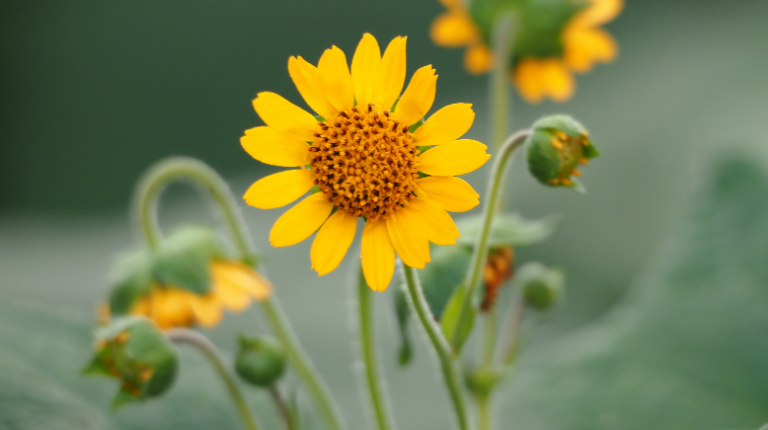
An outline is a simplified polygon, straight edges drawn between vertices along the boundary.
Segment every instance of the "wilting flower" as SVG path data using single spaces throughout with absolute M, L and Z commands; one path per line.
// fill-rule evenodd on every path
M 154 321 L 159 328 L 166 329 L 196 325 L 211 327 L 219 323 L 224 309 L 237 312 L 247 309 L 253 300 L 261 301 L 267 298 L 272 290 L 269 282 L 258 274 L 252 267 L 230 258 L 224 252 L 214 232 L 204 227 L 187 227 L 174 233 L 162 242 L 157 250 L 143 250 L 131 256 L 118 266 L 115 284 L 110 300 L 110 315 L 132 315 L 145 316 Z
M 483 273 L 484 290 L 482 300 L 479 309 L 483 312 L 488 312 L 492 310 L 497 300 L 500 288 L 513 277 L 514 273 L 513 267 L 514 259 L 514 253 L 512 247 L 508 246 L 490 248 L 489 251 Z
M 530 102 L 540 102 L 545 96 L 557 101 L 565 101 L 571 97 L 575 89 L 574 73 L 587 73 L 598 62 L 606 63 L 615 59 L 618 49 L 615 40 L 600 26 L 614 19 L 623 8 L 623 0 L 583 0 L 583 9 L 577 2 L 567 1 L 545 3 L 532 0 L 512 7 L 504 2 L 485 0 L 473 0 L 469 10 L 462 0 L 440 0 L 448 10 L 434 21 L 431 30 L 432 40 L 439 45 L 449 47 L 467 46 L 464 62 L 469 73 L 478 74 L 488 72 L 494 64 L 494 53 L 489 49 L 490 30 L 496 14 L 516 8 L 516 39 L 512 46 L 513 57 L 510 65 L 513 81 L 520 95 Z M 561 16 L 567 17 L 563 23 L 559 21 Z M 557 32 L 552 39 L 551 32 Z
M 408 266 L 422 268 L 430 260 L 429 241 L 442 245 L 454 244 L 459 232 L 447 211 L 463 212 L 477 206 L 479 196 L 468 183 L 454 176 L 471 172 L 484 164 L 490 156 L 485 145 L 473 140 L 458 140 L 471 126 L 475 115 L 469 104 L 453 104 L 440 109 L 424 123 L 423 119 L 434 101 L 437 75 L 430 65 L 416 71 L 401 97 L 406 71 L 406 37 L 393 38 L 382 57 L 376 38 L 365 33 L 355 52 L 350 70 L 344 53 L 335 46 L 325 51 L 316 67 L 300 57 L 290 57 L 288 64 L 289 74 L 306 102 L 319 116 L 314 116 L 274 93 L 263 92 L 253 101 L 254 109 L 267 125 L 247 130 L 241 142 L 245 150 L 256 159 L 267 164 L 297 168 L 266 177 L 253 184 L 244 196 L 247 203 L 258 208 L 267 209 L 286 206 L 313 189 L 311 194 L 281 216 L 271 230 L 270 241 L 275 247 L 289 246 L 301 242 L 317 231 L 310 254 L 313 267 L 320 275 L 328 274 L 338 266 L 354 238 L 359 217 L 365 221 L 362 240 L 362 264 L 366 282 L 375 291 L 385 290 L 394 272 L 396 252 Z

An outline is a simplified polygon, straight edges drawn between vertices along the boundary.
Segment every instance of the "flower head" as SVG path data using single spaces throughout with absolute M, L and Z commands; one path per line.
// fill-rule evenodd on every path
M 425 122 L 423 118 L 434 102 L 437 76 L 431 65 L 418 68 L 402 95 L 406 72 L 406 37 L 397 37 L 391 41 L 382 57 L 376 38 L 366 33 L 358 46 L 349 69 L 344 52 L 335 46 L 325 51 L 316 67 L 300 57 L 290 57 L 288 64 L 289 74 L 306 102 L 319 116 L 314 116 L 274 93 L 263 92 L 253 101 L 254 109 L 267 125 L 247 130 L 241 140 L 244 149 L 257 160 L 268 164 L 297 168 L 266 177 L 253 184 L 244 196 L 247 203 L 258 208 L 267 209 L 288 205 L 311 190 L 311 194 L 282 215 L 271 229 L 270 240 L 275 247 L 289 246 L 301 242 L 317 231 L 310 254 L 313 267 L 320 275 L 328 274 L 338 266 L 354 238 L 359 217 L 365 221 L 362 240 L 362 264 L 366 281 L 373 290 L 382 291 L 387 287 L 394 271 L 396 253 L 409 266 L 421 268 L 430 261 L 429 242 L 443 245 L 455 243 L 459 233 L 447 211 L 462 212 L 477 206 L 479 197 L 469 184 L 455 176 L 471 172 L 484 164 L 490 156 L 482 143 L 472 140 L 458 140 L 472 125 L 474 114 L 469 104 L 453 104 L 438 110 Z
M 623 0 L 585 0 L 581 2 L 565 1 L 545 2 L 534 0 L 528 0 L 512 6 L 503 1 L 474 0 L 469 10 L 462 0 L 440 0 L 448 11 L 435 20 L 431 29 L 432 40 L 439 45 L 449 47 L 467 46 L 464 59 L 465 67 L 470 73 L 479 74 L 488 72 L 494 64 L 494 53 L 489 49 L 490 30 L 498 13 L 512 9 L 516 12 L 516 38 L 512 48 L 513 57 L 510 63 L 512 80 L 521 96 L 530 102 L 537 103 L 546 98 L 561 102 L 569 99 L 575 90 L 574 73 L 587 73 L 598 62 L 608 63 L 616 57 L 618 50 L 615 40 L 600 26 L 614 19 L 623 8 Z
M 111 296 L 109 314 L 114 315 L 135 315 L 148 317 L 161 329 L 198 325 L 211 328 L 220 322 L 224 308 L 235 313 L 246 309 L 253 300 L 261 301 L 268 297 L 271 291 L 271 285 L 252 268 L 225 255 L 213 231 L 200 227 L 187 227 L 176 232 L 164 240 L 158 249 L 153 251 L 145 250 L 132 255 L 120 264 Z

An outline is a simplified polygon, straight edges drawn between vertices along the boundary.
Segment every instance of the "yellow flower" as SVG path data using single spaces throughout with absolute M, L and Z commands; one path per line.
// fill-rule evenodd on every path
M 430 260 L 429 241 L 442 245 L 454 244 L 459 232 L 447 211 L 464 212 L 478 205 L 479 196 L 468 183 L 456 177 L 479 168 L 489 159 L 485 144 L 472 140 L 458 140 L 472 125 L 474 114 L 469 104 L 453 104 L 438 110 L 426 122 L 420 124 L 434 102 L 437 75 L 430 65 L 416 71 L 407 88 L 401 95 L 406 73 L 406 37 L 397 37 L 391 41 L 382 57 L 378 43 L 372 35 L 366 33 L 357 47 L 349 69 L 344 52 L 335 46 L 325 51 L 316 67 L 300 57 L 290 57 L 288 64 L 289 73 L 308 106 L 319 115 L 319 119 L 274 93 L 262 92 L 253 102 L 254 108 L 266 125 L 247 130 L 241 140 L 244 149 L 257 160 L 272 165 L 297 168 L 265 177 L 252 185 L 243 197 L 249 205 L 264 209 L 283 207 L 300 198 L 314 187 L 315 191 L 283 214 L 271 229 L 270 241 L 276 248 L 299 243 L 317 231 L 310 253 L 313 268 L 322 276 L 337 268 L 354 239 L 359 217 L 365 221 L 362 238 L 362 267 L 367 284 L 375 291 L 386 290 L 394 271 L 396 254 L 409 266 L 421 268 Z
M 260 301 L 266 299 L 272 290 L 270 284 L 253 269 L 243 263 L 221 260 L 213 260 L 210 267 L 212 285 L 209 293 L 201 295 L 185 289 L 168 285 L 154 284 L 146 294 L 136 300 L 129 311 L 130 314 L 145 316 L 153 320 L 158 327 L 162 329 L 200 325 L 204 327 L 213 327 L 221 321 L 223 308 L 236 313 L 246 309 L 253 299 Z
M 615 59 L 618 49 L 615 39 L 599 26 L 614 19 L 623 8 L 623 0 L 587 0 L 588 6 L 574 15 L 562 30 L 562 56 L 541 58 L 523 53 L 515 53 L 514 68 L 512 72 L 512 79 L 520 95 L 530 102 L 538 103 L 546 97 L 559 102 L 567 101 L 575 92 L 575 81 L 572 73 L 587 73 L 598 62 L 608 63 Z M 466 46 L 464 62 L 467 70 L 474 74 L 487 73 L 493 66 L 494 56 L 461 0 L 439 0 L 449 10 L 435 20 L 431 29 L 431 37 L 436 44 L 448 47 L 457 47 Z

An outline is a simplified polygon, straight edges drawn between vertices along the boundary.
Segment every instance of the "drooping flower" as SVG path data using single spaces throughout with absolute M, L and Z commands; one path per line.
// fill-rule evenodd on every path
M 436 44 L 448 47 L 467 47 L 464 60 L 465 67 L 471 74 L 487 73 L 493 66 L 494 54 L 489 47 L 490 27 L 496 12 L 517 8 L 517 38 L 513 44 L 510 67 L 512 80 L 521 96 L 530 102 L 537 103 L 547 97 L 558 102 L 567 101 L 573 94 L 576 88 L 573 73 L 588 73 L 597 62 L 607 63 L 615 59 L 618 51 L 617 44 L 610 34 L 599 27 L 614 19 L 623 8 L 623 0 L 584 0 L 585 6 L 579 11 L 577 2 L 563 0 L 561 5 L 551 1 L 547 6 L 536 0 L 530 0 L 511 6 L 502 1 L 473 1 L 472 5 L 484 6 L 474 12 L 468 9 L 462 0 L 440 0 L 448 11 L 437 18 L 431 27 L 431 37 Z M 566 21 L 558 25 L 560 16 L 566 16 Z M 554 39 L 548 33 L 557 32 Z M 573 9 L 572 13 L 563 12 L 569 8 Z M 547 10 L 556 7 L 556 12 Z M 547 14 L 552 16 L 542 18 Z
M 454 244 L 459 232 L 447 211 L 464 212 L 479 204 L 479 196 L 468 183 L 456 176 L 474 171 L 489 159 L 485 144 L 472 140 L 456 140 L 468 131 L 475 117 L 470 104 L 451 104 L 422 120 L 434 101 L 437 76 L 430 65 L 417 70 L 402 95 L 406 72 L 406 37 L 392 39 L 382 57 L 378 43 L 372 35 L 365 34 L 357 48 L 349 69 L 344 52 L 335 46 L 325 51 L 316 67 L 300 57 L 290 57 L 288 64 L 289 74 L 306 102 L 319 116 L 314 116 L 274 93 L 260 92 L 252 105 L 266 125 L 247 130 L 241 140 L 242 146 L 254 158 L 267 164 L 295 168 L 266 177 L 253 184 L 244 196 L 247 203 L 258 208 L 269 209 L 288 205 L 312 190 L 311 194 L 282 215 L 271 229 L 270 240 L 274 247 L 290 246 L 301 242 L 317 231 L 310 253 L 313 268 L 323 276 L 339 265 L 354 238 L 359 217 L 365 221 L 362 238 L 362 266 L 367 283 L 375 291 L 386 290 L 394 271 L 396 254 L 409 266 L 421 268 L 430 260 L 429 241 L 441 245 Z

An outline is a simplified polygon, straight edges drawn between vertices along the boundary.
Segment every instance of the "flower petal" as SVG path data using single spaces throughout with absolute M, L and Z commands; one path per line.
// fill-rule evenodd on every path
M 388 286 L 392 278 L 395 267 L 395 250 L 390 239 L 387 227 L 387 222 L 383 220 L 367 221 L 363 231 L 361 249 L 361 255 L 363 274 L 369 287 L 375 291 L 384 291 Z
M 281 207 L 291 203 L 306 193 L 314 186 L 315 176 L 312 171 L 305 169 L 295 169 L 281 172 L 267 176 L 254 183 L 245 193 L 244 198 L 247 204 L 262 209 L 269 209 Z
M 454 141 L 463 135 L 471 128 L 475 115 L 471 104 L 461 103 L 446 106 L 442 108 L 429 117 L 427 121 L 415 131 L 413 135 L 416 143 L 420 146 L 431 146 L 449 143 Z
M 430 261 L 429 246 L 428 240 L 426 234 L 423 229 L 421 221 L 417 214 L 414 214 L 414 209 L 409 206 L 391 213 L 386 220 L 387 228 L 392 245 L 403 262 L 411 267 L 418 268 L 424 268 L 425 264 Z
M 309 196 L 287 211 L 276 221 L 270 233 L 270 243 L 275 247 L 281 247 L 294 245 L 302 241 L 318 230 L 327 219 L 334 207 L 333 203 L 328 202 L 327 198 L 324 193 L 316 193 Z
M 523 60 L 515 67 L 513 79 L 518 90 L 523 97 L 530 102 L 538 104 L 546 95 L 555 101 L 562 102 L 570 98 L 575 90 L 575 83 L 573 77 L 564 63 L 557 59 L 540 59 L 528 58 Z
M 339 210 L 329 217 L 327 221 L 321 227 L 312 245 L 310 253 L 313 268 L 322 276 L 334 270 L 341 262 L 352 242 L 355 236 L 357 221 L 357 217 L 342 210 Z
M 407 125 L 413 124 L 422 119 L 432 106 L 435 97 L 437 77 L 434 70 L 430 64 L 421 68 L 416 71 L 403 95 L 398 103 L 395 111 L 392 115 L 393 119 Z
M 406 72 L 406 45 L 407 37 L 398 36 L 393 39 L 388 46 L 383 56 L 377 73 L 376 84 L 374 91 L 373 102 L 380 105 L 384 109 L 389 110 L 400 95 L 404 84 Z
M 191 301 L 191 308 L 195 316 L 196 322 L 200 325 L 207 328 L 212 328 L 220 322 L 222 318 L 222 305 L 212 293 L 205 296 L 196 296 Z
M 211 267 L 212 278 L 214 286 L 221 286 L 225 285 L 238 290 L 244 293 L 248 299 L 252 298 L 261 301 L 267 298 L 271 292 L 271 285 L 263 278 L 251 267 L 240 262 L 220 261 L 214 261 Z M 230 310 L 235 310 L 231 306 Z
M 352 80 L 344 51 L 333 45 L 331 49 L 327 49 L 321 57 L 318 65 L 318 69 L 323 78 L 325 85 L 325 92 L 330 102 L 336 110 L 343 110 L 350 109 L 354 104 L 354 96 Z M 332 117 L 326 117 L 326 119 L 332 119 Z
M 241 144 L 245 151 L 255 159 L 263 163 L 276 166 L 287 167 L 297 167 L 309 164 L 311 159 L 308 144 L 304 142 L 284 134 L 268 126 L 261 126 L 247 130 L 240 140 Z
M 419 198 L 411 200 L 411 205 L 414 210 L 414 216 L 419 218 L 429 241 L 441 246 L 451 245 L 455 244 L 458 237 L 460 237 L 460 233 L 450 215 L 443 209 L 434 203 L 426 199 Z
M 256 99 L 253 100 L 253 105 L 257 113 L 267 125 L 274 128 L 279 131 L 286 133 L 302 141 L 309 142 L 315 139 L 314 134 L 319 128 L 317 120 L 312 115 L 278 95 L 270 92 L 263 92 L 258 94 Z
M 596 62 L 602 62 L 606 63 L 614 60 L 618 52 L 618 47 L 616 42 L 608 32 L 599 28 L 576 28 L 566 31 L 564 37 L 564 59 L 569 68 L 579 73 L 586 73 L 593 67 Z
M 575 25 L 587 27 L 592 27 L 604 24 L 616 18 L 623 8 L 623 0 L 591 0 L 591 5 L 583 10 L 574 17 L 570 25 Z
M 435 176 L 418 179 L 417 184 L 419 197 L 425 198 L 435 203 L 444 209 L 451 212 L 464 212 L 476 207 L 479 203 L 479 195 L 472 187 L 469 183 L 460 178 L 454 177 L 440 177 Z
M 320 72 L 316 67 L 306 61 L 301 57 L 289 57 L 288 66 L 289 73 L 296 87 L 308 105 L 312 109 L 321 116 L 327 119 L 334 117 L 337 112 L 332 105 L 327 95 L 326 87 Z
M 419 171 L 432 176 L 453 176 L 465 174 L 473 171 L 480 167 L 490 158 L 490 154 L 486 154 L 487 146 L 477 141 L 465 139 L 467 140 L 459 140 L 435 147 L 423 153 L 419 158 Z
M 358 105 L 365 106 L 373 102 L 374 90 L 376 83 L 376 79 L 381 59 L 381 55 L 379 46 L 375 38 L 370 33 L 365 33 L 357 47 L 352 61 L 351 70 L 355 97 Z
M 477 31 L 475 26 L 466 13 L 457 11 L 444 13 L 434 20 L 430 29 L 430 35 L 434 43 L 440 46 L 449 47 L 459 47 L 471 44 L 477 40 Z
M 492 51 L 485 45 L 481 43 L 469 47 L 465 50 L 464 61 L 464 65 L 468 72 L 472 74 L 481 74 L 489 72 L 493 66 L 494 59 Z

